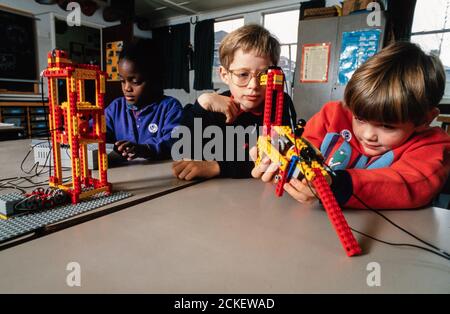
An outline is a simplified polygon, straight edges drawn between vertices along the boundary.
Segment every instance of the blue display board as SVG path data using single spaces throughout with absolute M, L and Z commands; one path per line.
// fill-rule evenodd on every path
M 349 32 L 344 32 L 342 36 L 342 42 L 339 60 L 338 83 L 345 86 L 357 68 L 378 51 L 380 37 L 381 33 L 381 29 L 368 29 L 366 30 L 361 30 Z

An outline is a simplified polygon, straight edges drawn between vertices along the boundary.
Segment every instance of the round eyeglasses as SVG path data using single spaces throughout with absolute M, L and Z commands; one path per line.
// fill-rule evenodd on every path
M 240 87 L 246 87 L 249 83 L 252 78 L 255 77 L 259 85 L 260 83 L 261 77 L 266 74 L 267 74 L 267 69 L 265 69 L 265 70 L 254 73 L 250 71 L 244 70 L 228 70 L 228 73 L 229 71 L 231 77 L 231 81 L 236 85 Z

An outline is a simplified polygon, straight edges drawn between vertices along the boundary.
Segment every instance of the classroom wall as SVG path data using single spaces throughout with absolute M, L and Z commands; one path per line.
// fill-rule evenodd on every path
M 275 0 L 272 1 L 229 9 L 213 11 L 203 14 L 198 15 L 199 20 L 211 19 L 224 20 L 244 17 L 244 24 L 250 24 L 254 23 L 259 24 L 263 24 L 263 14 L 298 9 L 301 2 L 304 2 L 308 0 Z M 165 90 L 165 94 L 176 98 L 184 105 L 195 102 L 196 99 L 203 93 L 209 91 L 197 91 L 193 89 L 194 75 L 193 69 L 190 73 L 190 93 L 177 89 L 169 89 Z M 184 17 L 178 17 L 154 23 L 154 27 L 173 25 L 190 22 L 191 16 L 186 16 Z M 330 6 L 339 4 L 340 0 L 327 0 L 325 5 Z M 195 25 L 191 25 L 191 42 L 194 46 L 194 35 Z M 215 84 L 215 88 L 219 88 L 219 92 L 226 89 L 226 85 L 222 84 Z
M 36 17 L 36 32 L 37 40 L 38 62 L 38 68 L 40 73 L 47 65 L 47 53 L 55 47 L 55 36 L 53 19 L 56 15 L 64 20 L 67 16 L 67 12 L 63 10 L 57 5 L 42 5 L 37 3 L 33 0 L 2 0 L 0 5 L 1 6 L 17 10 L 32 14 Z M 81 14 L 81 24 L 87 26 L 101 28 L 115 25 L 119 22 L 109 23 L 104 21 L 102 15 L 102 9 L 100 8 L 90 17 Z M 44 92 L 47 94 L 46 80 L 44 80 Z
M 2 0 L 1 5 L 10 8 L 32 14 L 37 18 L 36 22 L 38 63 L 39 72 L 43 70 L 47 64 L 47 53 L 55 47 L 55 38 L 53 20 L 55 16 L 63 19 L 67 16 L 67 12 L 63 10 L 57 5 L 41 5 L 32 0 Z M 223 20 L 241 17 L 245 18 L 245 24 L 256 23 L 263 23 L 263 14 L 298 8 L 300 3 L 308 0 L 276 0 L 268 2 L 238 7 L 230 9 L 213 11 L 203 14 L 198 14 L 199 20 L 209 19 L 214 18 L 214 19 Z M 178 98 L 183 105 L 194 102 L 204 91 L 197 91 L 193 89 L 194 75 L 194 71 L 190 71 L 190 93 L 187 93 L 183 90 L 177 90 L 173 89 L 165 90 L 165 94 Z M 90 17 L 81 14 L 81 24 L 87 26 L 100 28 L 112 26 L 119 24 L 118 22 L 109 23 L 104 21 L 102 15 L 102 8 L 100 8 Z M 191 16 L 182 16 L 154 23 L 154 27 L 166 25 L 172 25 L 189 22 Z M 134 36 L 151 38 L 151 32 L 140 31 L 134 24 Z M 194 45 L 194 34 L 195 26 L 191 24 L 191 41 Z M 327 6 L 331 5 L 338 4 L 340 0 L 327 0 Z M 215 88 L 225 89 L 226 85 L 218 84 Z M 44 82 L 44 91 L 46 95 L 47 89 L 45 79 Z

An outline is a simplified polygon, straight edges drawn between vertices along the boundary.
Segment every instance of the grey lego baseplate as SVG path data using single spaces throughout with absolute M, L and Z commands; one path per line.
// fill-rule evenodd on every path
M 0 243 L 31 233 L 36 230 L 51 224 L 59 222 L 72 217 L 92 210 L 120 200 L 130 197 L 132 193 L 122 192 L 116 192 L 106 196 L 105 193 L 100 193 L 88 199 L 77 204 L 70 204 L 64 205 L 50 209 L 36 212 L 30 212 L 12 217 L 6 220 L 0 220 Z M 15 192 L 1 196 L 5 199 L 17 197 Z

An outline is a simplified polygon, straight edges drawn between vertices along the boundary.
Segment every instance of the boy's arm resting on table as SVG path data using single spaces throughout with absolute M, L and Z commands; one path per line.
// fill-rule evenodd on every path
M 210 178 L 218 176 L 220 172 L 219 166 L 216 161 L 206 161 L 184 160 L 180 160 L 178 161 L 174 161 L 172 165 L 173 175 L 179 179 L 186 180 L 192 180 L 198 178 Z
M 450 169 L 450 163 L 447 154 L 449 147 L 448 143 L 438 143 L 417 148 L 409 152 L 405 152 L 403 156 L 389 167 L 374 169 L 351 169 L 339 171 L 332 185 L 332 189 L 341 205 L 351 208 L 367 208 L 357 198 L 361 199 L 369 208 L 380 209 L 395 209 L 416 208 L 428 205 L 446 182 Z
M 254 168 L 254 162 L 252 161 L 218 161 L 218 162 L 220 169 L 220 177 L 234 178 L 238 179 L 239 178 L 250 178 L 252 177 L 251 173 L 253 168 Z
M 240 161 L 236 162 L 222 161 L 209 161 L 205 160 L 201 161 L 187 160 L 173 162 L 173 174 L 180 179 L 191 180 L 197 178 L 209 178 L 218 176 L 224 178 L 251 178 L 251 173 L 254 163 L 250 161 Z

